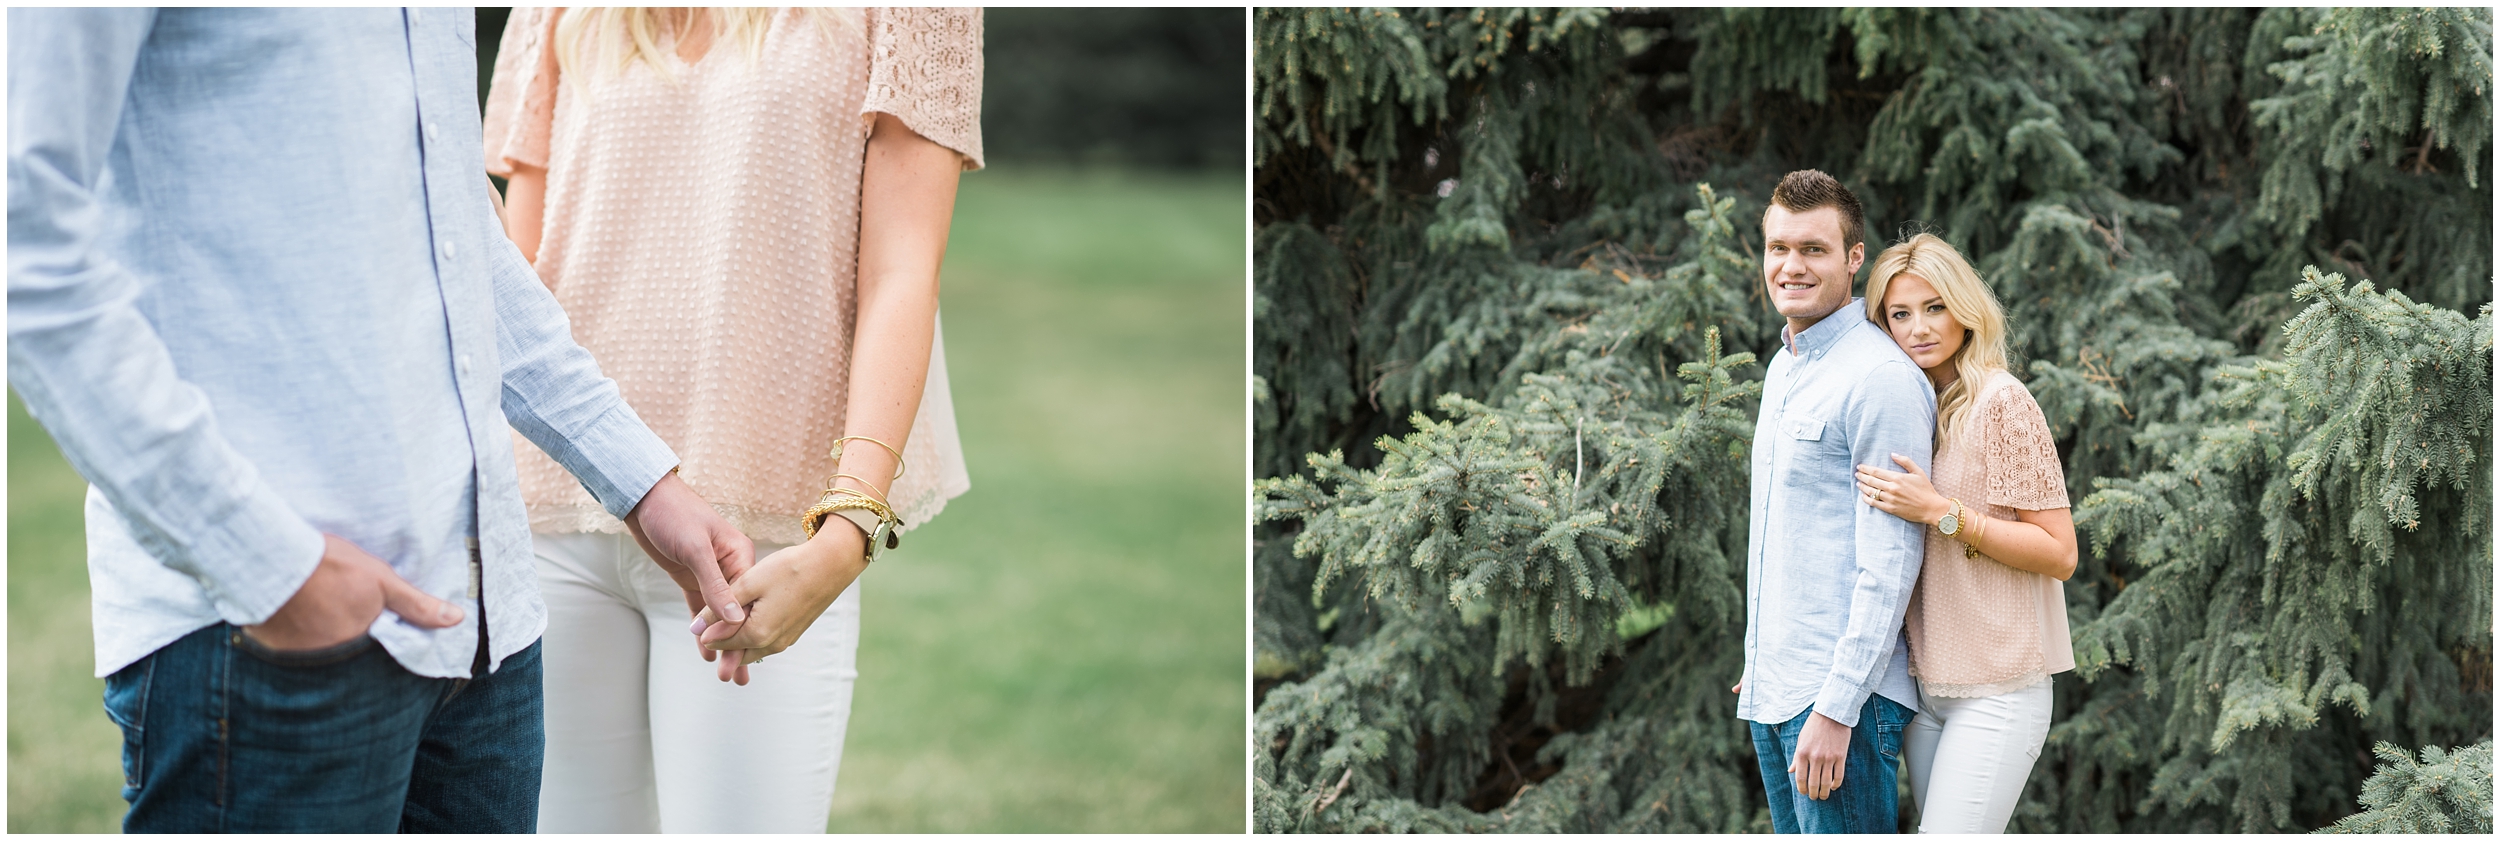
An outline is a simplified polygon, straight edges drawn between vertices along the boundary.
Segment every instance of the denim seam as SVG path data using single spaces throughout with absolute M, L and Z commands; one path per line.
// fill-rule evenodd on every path
M 215 824 L 219 833 L 226 832 L 227 807 L 229 780 L 231 698 L 233 693 L 233 675 L 234 641 L 241 633 L 239 627 L 228 623 L 228 643 L 220 647 L 222 656 L 217 658 L 216 700 L 217 704 L 217 780 L 214 801 Z
M 158 658 L 148 657 L 139 664 L 138 681 L 138 702 L 136 711 L 131 714 L 131 723 L 124 726 L 127 741 L 136 743 L 125 745 L 125 751 L 136 753 L 126 770 L 125 786 L 133 792 L 144 791 L 147 765 L 146 719 L 148 704 L 153 688 L 152 672 Z
M 147 712 L 153 692 L 153 668 L 158 659 L 150 656 L 143 667 L 139 708 L 135 718 L 138 725 L 135 729 L 139 737 L 139 756 L 134 771 L 135 789 L 144 790 L 146 777 L 148 741 L 146 735 Z
M 150 658 L 142 668 L 140 684 L 141 688 L 138 709 L 134 717 L 136 724 L 135 730 L 139 731 L 143 745 L 145 741 L 147 710 L 153 686 L 152 674 L 156 659 Z
M 461 694 L 474 678 L 450 678 L 446 689 L 429 712 L 427 719 L 427 726 L 431 725 L 432 719 L 443 712 L 457 696 Z

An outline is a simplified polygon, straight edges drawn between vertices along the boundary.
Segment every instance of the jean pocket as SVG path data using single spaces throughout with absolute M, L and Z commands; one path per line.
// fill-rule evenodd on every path
M 125 737 L 122 755 L 122 769 L 124 773 L 124 798 L 133 798 L 142 786 L 145 768 L 145 720 L 155 657 L 152 655 L 107 677 L 103 697 L 103 704 L 106 714 L 122 731 Z
M 1873 699 L 1867 718 L 1872 720 L 1875 726 L 1874 741 L 1878 752 L 1886 762 L 1897 761 L 1906 728 L 1916 714 L 1906 706 L 1877 694 Z
M 353 659 L 375 645 L 375 641 L 369 633 L 336 645 L 308 650 L 282 650 L 270 648 L 256 640 L 239 628 L 235 628 L 230 637 L 234 644 L 255 658 L 269 664 L 293 668 L 313 668 L 334 665 Z

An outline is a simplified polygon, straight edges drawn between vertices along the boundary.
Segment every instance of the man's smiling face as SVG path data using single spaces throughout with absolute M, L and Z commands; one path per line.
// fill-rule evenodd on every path
M 1790 321 L 1792 333 L 1805 329 L 1844 306 L 1849 300 L 1852 280 L 1864 257 L 1864 244 L 1843 248 L 1841 210 L 1827 205 L 1798 213 L 1774 203 L 1767 209 L 1763 225 L 1766 238 L 1764 265 L 1766 288 L 1775 309 Z

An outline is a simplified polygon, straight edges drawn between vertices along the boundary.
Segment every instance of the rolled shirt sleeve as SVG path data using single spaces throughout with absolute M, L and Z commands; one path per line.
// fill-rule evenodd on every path
M 155 23 L 148 9 L 11 9 L 9 13 L 9 379 L 32 415 L 51 432 L 66 458 L 125 519 L 135 540 L 155 559 L 199 582 L 221 619 L 241 625 L 262 622 L 284 604 L 310 575 L 323 552 L 323 538 L 221 434 L 214 408 L 201 390 L 182 378 L 163 339 L 135 306 L 141 284 L 97 247 L 103 222 L 98 192 L 140 48 Z
M 515 246 L 505 239 L 490 254 L 499 356 L 504 365 L 501 406 L 510 425 L 573 474 L 609 514 L 623 520 L 655 484 L 680 460 L 624 401 L 614 381 L 602 374 L 592 355 L 573 340 L 569 322 L 555 298 Z
M 1831 672 L 1816 695 L 1813 710 L 1852 728 L 1898 644 L 1911 590 L 1916 583 L 1924 554 L 1924 526 L 1860 502 L 1854 506 L 1854 577 L 1845 629 L 1833 647 Z M 1848 403 L 1854 411 L 1847 425 L 1851 463 L 1898 471 L 1895 454 L 1909 457 L 1922 472 L 1931 470 L 1934 424 L 1926 396 L 1933 389 L 1922 373 L 1908 362 L 1888 361 L 1879 364 L 1858 384 L 1859 393 Z

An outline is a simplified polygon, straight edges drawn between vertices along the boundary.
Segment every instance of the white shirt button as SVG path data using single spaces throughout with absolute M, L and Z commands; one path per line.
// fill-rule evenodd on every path
M 430 143 L 438 142 L 438 135 L 439 135 L 437 123 L 433 121 L 428 121 L 424 126 L 424 133 L 427 141 Z
M 464 376 L 469 375 L 471 368 L 471 357 L 467 354 L 461 354 L 457 360 L 457 367 L 460 374 Z
M 445 241 L 440 246 L 440 250 L 443 257 L 447 260 L 456 259 L 456 244 L 450 241 Z

